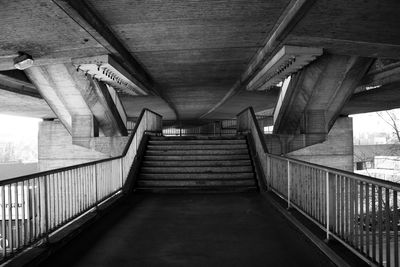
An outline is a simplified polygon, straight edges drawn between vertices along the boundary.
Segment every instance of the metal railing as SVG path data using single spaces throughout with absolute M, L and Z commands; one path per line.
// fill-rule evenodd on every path
M 40 241 L 45 241 L 51 234 L 101 203 L 121 192 L 128 177 L 140 143 L 145 132 L 160 132 L 162 127 L 162 116 L 144 108 L 141 114 L 122 155 L 117 157 L 34 174 L 7 180 L 0 181 L 0 254 L 2 260 L 22 250 L 26 247 Z
M 177 126 L 165 127 L 163 130 L 163 135 L 168 136 L 192 136 L 196 135 L 197 136 L 202 135 L 211 136 L 232 135 L 236 135 L 236 120 L 219 120 L 217 121 L 212 121 L 203 125 L 195 127 L 184 127 L 179 125 Z M 178 124 L 180 123 L 175 123 Z
M 280 156 L 273 155 L 268 153 L 260 130 L 255 120 L 254 111 L 250 107 L 238 114 L 238 131 L 250 133 L 256 145 L 257 155 L 265 176 L 267 187 L 286 201 L 288 208 L 295 208 L 325 231 L 327 240 L 334 238 L 372 265 L 389 266 L 399 266 L 399 230 L 400 226 L 399 217 L 399 198 L 400 184 L 373 178 Z
M 220 120 L 212 121 L 206 124 L 200 126 L 194 127 L 185 127 L 177 126 L 165 127 L 163 130 L 163 135 L 168 136 L 180 136 L 203 135 L 213 136 L 232 135 L 236 135 L 237 123 L 237 119 L 227 119 L 225 120 Z M 257 116 L 258 121 L 265 119 L 265 116 Z
M 113 87 L 107 85 L 107 88 L 112 99 L 124 125 L 128 128 L 127 123 L 128 120 L 127 117 L 125 109 L 120 99 L 118 94 Z

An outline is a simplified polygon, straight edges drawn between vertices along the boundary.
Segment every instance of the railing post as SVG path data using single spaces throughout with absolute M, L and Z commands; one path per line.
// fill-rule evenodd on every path
M 290 164 L 290 160 L 287 160 L 287 181 L 288 179 L 287 184 L 288 184 L 287 193 L 287 203 L 288 205 L 287 209 L 290 209 L 291 195 L 290 197 L 291 193 L 291 181 Z
M 124 181 L 123 166 L 123 157 L 121 157 L 120 160 L 120 169 L 121 183 L 121 187 L 122 189 L 124 185 Z
M 329 179 L 329 171 L 326 170 L 326 240 L 324 241 L 328 242 L 330 238 L 330 195 L 329 190 L 330 192 Z
M 93 171 L 94 176 L 95 192 L 95 201 L 97 207 L 98 199 L 98 188 L 97 173 L 97 164 L 94 164 L 94 173 Z
M 38 216 L 40 216 L 40 220 L 38 226 L 39 227 L 40 227 L 38 231 L 39 236 L 44 236 L 44 239 L 46 243 L 48 240 L 48 218 L 47 197 L 47 178 L 46 180 L 47 175 L 43 175 L 45 176 L 40 177 L 37 179 L 37 183 L 38 191 L 37 190 L 38 198 L 38 202 L 37 204 L 39 208 L 39 212 Z M 15 185 L 16 189 L 19 183 L 16 183 Z M 16 213 L 16 218 L 18 218 L 18 213 Z M 18 194 L 18 189 L 15 190 Z M 17 224 L 16 229 L 18 229 L 18 225 Z M 11 217 L 11 212 L 10 215 Z
M 267 173 L 268 181 L 267 179 L 268 190 L 270 190 L 272 182 L 272 159 L 271 157 L 267 155 L 267 159 L 268 165 Z
M 44 192 L 45 210 L 45 237 L 47 244 L 49 241 L 49 219 L 48 202 L 49 197 L 48 194 L 48 175 L 45 175 L 44 178 Z M 23 191 L 23 188 L 22 189 Z M 18 214 L 17 215 L 18 217 Z

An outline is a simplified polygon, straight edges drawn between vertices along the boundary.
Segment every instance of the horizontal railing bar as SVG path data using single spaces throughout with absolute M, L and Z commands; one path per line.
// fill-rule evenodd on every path
M 399 183 L 383 180 L 372 177 L 354 173 L 343 170 L 333 168 L 304 161 L 287 157 L 275 155 L 267 153 L 266 152 L 267 156 L 278 159 L 288 161 L 315 168 L 324 171 L 334 174 L 336 174 L 348 177 L 348 178 L 352 178 L 360 181 L 365 182 L 398 191 L 400 191 L 400 185 Z
M 347 248 L 349 249 L 359 257 L 371 266 L 377 266 L 377 265 L 364 255 L 355 249 L 350 245 L 341 239 L 339 236 L 332 232 L 330 232 L 330 236 L 334 237 L 334 238 Z M 326 227 L 304 211 L 301 207 L 294 203 L 291 203 L 291 207 L 295 209 L 309 220 L 313 222 L 316 226 L 320 228 L 321 230 L 326 231 Z M 274 188 L 271 188 L 271 191 L 279 197 L 284 200 L 286 200 L 286 197 L 280 193 L 279 192 L 279 191 Z

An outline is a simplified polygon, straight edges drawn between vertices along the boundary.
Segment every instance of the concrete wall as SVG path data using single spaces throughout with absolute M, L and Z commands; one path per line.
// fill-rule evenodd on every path
M 335 123 L 328 135 L 327 140 L 322 143 L 313 145 L 287 154 L 287 156 L 301 160 L 313 163 L 335 168 L 353 172 L 353 131 L 352 118 L 344 117 L 340 117 Z
M 110 157 L 110 155 L 106 154 L 87 148 L 72 144 L 72 137 L 60 121 L 56 120 L 54 121 L 44 121 L 39 124 L 38 156 L 39 171 L 43 171 L 58 168 L 89 162 Z

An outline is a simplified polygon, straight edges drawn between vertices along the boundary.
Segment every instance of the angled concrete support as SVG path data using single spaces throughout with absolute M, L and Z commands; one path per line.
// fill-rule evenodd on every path
M 73 130 L 73 117 L 77 117 L 82 116 L 86 118 L 92 116 L 92 113 L 82 96 L 81 91 L 87 90 L 90 86 L 89 81 L 70 64 L 56 64 L 52 65 L 36 66 L 26 69 L 25 72 L 34 85 L 35 85 L 43 97 L 71 135 L 75 132 L 80 132 L 80 130 Z M 89 133 L 87 137 L 92 137 L 94 133 Z
M 325 54 L 304 69 L 293 76 L 285 91 L 283 96 L 280 96 L 280 101 L 274 115 L 274 133 L 280 134 L 309 133 L 327 133 L 340 113 L 342 108 L 354 91 L 359 82 L 369 68 L 373 61 L 372 59 L 349 56 L 342 56 Z
M 98 151 L 105 156 L 118 155 L 122 152 L 113 147 L 120 147 L 114 144 L 124 143 L 127 135 L 126 123 L 123 119 L 124 111 L 121 104 L 112 97 L 109 90 L 114 90 L 103 83 L 93 79 L 89 76 L 85 76 L 82 71 L 77 71 L 75 67 L 70 63 L 37 66 L 26 69 L 25 72 L 39 91 L 71 136 L 71 146 L 77 145 L 92 151 Z M 76 155 L 74 151 L 70 157 L 79 157 L 80 153 Z M 116 104 L 120 104 L 119 109 Z
M 103 83 L 89 77 L 88 78 L 90 81 L 91 86 L 87 90 L 82 92 L 82 96 L 83 96 L 85 100 L 97 121 L 102 132 L 106 136 L 127 136 L 126 122 L 124 122 L 121 115 L 114 102 L 106 85 Z
M 308 66 L 296 74 L 292 75 L 291 79 L 284 84 L 274 114 L 274 134 L 285 135 L 278 140 L 286 143 L 283 147 L 283 153 L 285 153 L 324 141 L 326 137 L 339 115 L 345 104 L 353 93 L 361 79 L 368 70 L 373 62 L 371 58 L 364 58 L 352 56 L 344 56 L 325 54 Z
M 70 63 L 63 63 L 61 64 L 45 65 L 32 67 L 25 70 L 27 75 L 38 89 L 40 93 L 52 109 L 72 137 L 72 144 L 82 146 L 91 149 L 100 149 L 103 153 L 105 148 L 94 145 L 99 142 L 93 140 L 100 136 L 111 137 L 127 136 L 126 124 L 122 118 L 123 109 L 118 109 L 106 85 L 85 75 L 81 71 L 77 71 L 75 67 Z M 110 151 L 105 154 L 110 154 Z

